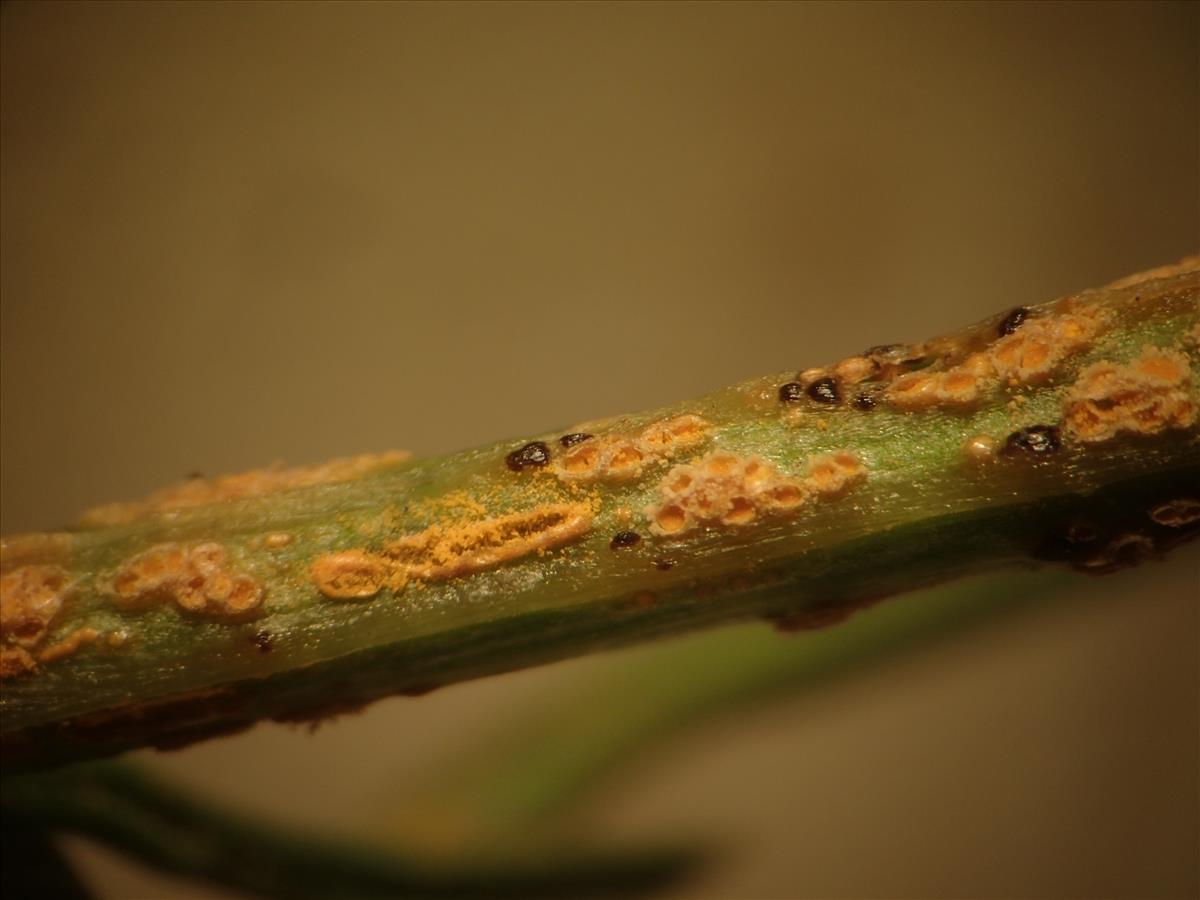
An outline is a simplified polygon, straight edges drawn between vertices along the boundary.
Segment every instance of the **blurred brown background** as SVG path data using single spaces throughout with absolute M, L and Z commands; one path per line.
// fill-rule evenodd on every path
M 869 344 L 923 337 L 1018 303 L 1040 300 L 1178 258 L 1200 246 L 1200 6 L 1193 4 L 884 5 L 664 4 L 3 4 L 2 87 L 2 471 L 4 532 L 57 526 L 88 504 L 138 495 L 195 470 L 211 473 L 401 446 L 425 455 L 701 393 L 744 376 L 828 361 Z M 1074 600 L 799 702 L 726 724 L 653 759 L 597 806 L 595 816 L 625 836 L 689 830 L 726 836 L 734 852 L 679 897 L 1195 896 L 1200 890 L 1200 568 L 1195 551 L 1129 576 L 1079 583 Z M 380 813 L 375 787 L 450 751 L 517 706 L 600 666 L 620 665 L 619 654 L 459 687 L 416 701 L 394 700 L 308 735 L 276 726 L 149 761 L 222 798 L 238 798 L 296 822 L 346 831 Z M 72 850 L 104 897 L 215 897 L 219 893 L 150 875 L 75 842 Z

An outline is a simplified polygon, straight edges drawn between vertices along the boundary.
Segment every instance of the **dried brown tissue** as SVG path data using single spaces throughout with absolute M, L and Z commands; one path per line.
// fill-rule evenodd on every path
M 87 510 L 79 517 L 79 524 L 88 527 L 103 527 L 130 523 L 151 515 L 223 502 L 252 498 L 291 489 L 352 480 L 411 459 L 411 454 L 403 451 L 389 451 L 378 454 L 368 454 L 336 459 L 312 466 L 286 467 L 279 464 L 242 473 L 206 478 L 194 478 L 159 490 L 140 501 L 111 503 Z
M 757 456 L 743 456 L 723 451 L 713 452 L 692 463 L 673 466 L 658 485 L 659 501 L 645 509 L 652 533 L 661 536 L 678 536 L 708 525 L 735 527 L 749 525 L 762 517 L 790 514 L 813 498 L 830 498 L 845 492 L 866 478 L 866 468 L 858 457 L 849 451 L 841 450 L 812 457 L 808 462 L 806 474 L 799 478 L 782 473 L 776 466 Z
M 594 503 L 586 501 L 545 505 L 501 516 L 434 525 L 422 531 L 390 541 L 378 550 L 355 548 L 322 555 L 315 560 L 310 571 L 313 582 L 326 598 L 338 600 L 368 599 L 386 588 L 398 592 L 411 580 L 440 581 L 488 569 L 533 553 L 555 549 L 581 537 L 590 531 L 595 513 Z

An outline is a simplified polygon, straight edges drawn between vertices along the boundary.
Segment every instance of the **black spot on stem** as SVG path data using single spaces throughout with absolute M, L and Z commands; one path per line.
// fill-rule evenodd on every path
M 546 466 L 550 459 L 550 454 L 546 444 L 539 442 L 532 442 L 512 452 L 506 458 L 506 463 L 509 469 L 519 472 L 528 468 L 538 468 Z

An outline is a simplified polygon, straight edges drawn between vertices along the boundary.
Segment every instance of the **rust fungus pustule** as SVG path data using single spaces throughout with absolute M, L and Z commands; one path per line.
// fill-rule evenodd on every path
M 35 647 L 45 638 L 48 628 L 63 608 L 70 581 L 66 571 L 56 566 L 24 566 L 0 577 L 0 630 L 5 644 L 14 644 L 27 648 Z
M 436 526 L 386 544 L 382 553 L 391 563 L 394 573 L 403 577 L 440 580 L 491 568 L 536 552 L 552 549 L 576 540 L 590 531 L 594 515 L 592 505 L 586 501 L 543 505 L 503 516 Z
M 1036 318 L 1022 318 L 1019 327 L 1005 333 L 984 349 L 969 354 L 961 362 L 944 369 L 931 368 L 900 375 L 887 388 L 887 399 L 897 408 L 907 410 L 942 408 L 969 408 L 976 405 L 1000 384 L 1017 385 L 1039 382 L 1048 377 L 1065 359 L 1086 349 L 1109 322 L 1111 315 L 1099 306 L 1079 304 L 1069 312 L 1058 312 Z
M 526 444 L 506 455 L 506 464 L 509 469 L 515 472 L 520 472 L 525 470 L 545 467 L 550 461 L 550 453 L 546 443 L 535 441 Z
M 108 504 L 85 511 L 80 518 L 80 524 L 89 527 L 100 527 L 131 523 L 152 515 L 224 502 L 246 499 L 292 489 L 353 480 L 399 464 L 411 458 L 409 452 L 389 451 L 381 454 L 369 454 L 335 459 L 314 466 L 286 467 L 280 465 L 211 478 L 195 477 L 157 491 L 141 501 Z
M 236 621 L 252 617 L 258 613 L 264 598 L 264 588 L 255 578 L 230 568 L 225 549 L 219 544 L 207 542 L 191 545 L 170 543 L 157 545 L 125 561 L 114 574 L 100 583 L 101 589 L 115 605 L 126 610 L 142 609 L 163 603 L 171 603 L 181 612 L 221 620 Z
M 740 526 L 748 524 L 760 516 L 792 509 L 804 502 L 806 495 L 798 479 L 788 478 L 770 463 L 757 456 L 744 457 L 718 450 L 691 464 L 677 465 L 671 468 L 659 485 L 660 502 L 646 510 L 652 533 L 664 536 L 678 535 L 708 525 Z
M 382 590 L 389 575 L 389 570 L 384 560 L 359 548 L 322 555 L 311 566 L 311 577 L 320 592 L 329 599 L 342 600 L 353 600 L 370 599 Z
M 1135 359 L 1124 365 L 1103 361 L 1084 368 L 1065 396 L 1063 408 L 1064 430 L 1074 439 L 1087 444 L 1110 440 L 1120 433 L 1151 435 L 1170 429 L 1188 428 L 1197 421 L 1197 408 L 1190 392 L 1192 374 L 1188 358 L 1178 351 L 1161 349 L 1146 345 Z
M 38 654 L 38 661 L 42 663 L 51 663 L 71 656 L 78 652 L 83 646 L 93 643 L 100 637 L 100 632 L 94 628 L 84 627 L 73 630 L 67 636 L 42 650 Z
M 817 455 L 810 459 L 805 477 L 799 478 L 783 474 L 772 464 L 756 456 L 745 457 L 717 450 L 693 463 L 674 466 L 659 484 L 660 501 L 646 509 L 652 533 L 662 536 L 680 535 L 705 526 L 739 527 L 748 525 L 764 517 L 791 514 L 813 497 L 831 497 L 837 495 L 865 478 L 865 468 L 856 456 L 846 451 Z
M 369 599 L 385 588 L 398 592 L 411 580 L 444 580 L 492 568 L 534 553 L 544 552 L 567 544 L 590 532 L 595 511 L 589 502 L 575 502 L 544 505 L 502 516 L 434 525 L 424 530 L 388 542 L 380 550 L 352 549 L 323 555 L 314 562 L 311 571 L 314 583 L 325 597 L 338 600 Z
M 9 677 L 36 671 L 37 663 L 34 651 L 45 640 L 51 625 L 61 612 L 67 599 L 71 584 L 68 574 L 58 566 L 31 565 L 20 567 L 0 577 L 0 677 Z
M 866 467 L 855 453 L 844 450 L 839 450 L 814 456 L 809 459 L 804 485 L 809 491 L 823 498 L 831 498 L 840 496 L 866 479 L 867 472 Z
M 651 423 L 635 434 L 613 434 L 597 436 L 571 447 L 555 461 L 554 470 L 559 479 L 568 482 L 627 481 L 640 477 L 646 467 L 670 458 L 705 441 L 711 428 L 701 416 L 685 414 Z
M 839 383 L 849 385 L 855 385 L 874 377 L 879 371 L 880 367 L 877 361 L 865 355 L 846 357 L 833 366 L 832 373 Z

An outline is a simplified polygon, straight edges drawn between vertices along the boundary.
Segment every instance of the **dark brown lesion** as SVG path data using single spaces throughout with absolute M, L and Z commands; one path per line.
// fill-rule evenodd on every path
M 1062 446 L 1061 429 L 1055 425 L 1033 425 L 1016 431 L 1008 435 L 1000 452 L 1006 455 L 1025 454 L 1036 456 L 1047 456 L 1060 450 Z
M 836 406 L 840 404 L 842 396 L 837 380 L 831 377 L 824 377 L 813 382 L 807 387 L 805 392 L 812 401 L 825 406 Z
M 515 472 L 521 472 L 529 469 L 545 467 L 549 463 L 551 458 L 549 449 L 545 443 L 540 441 L 528 443 L 507 455 L 506 464 L 509 469 Z
M 610 549 L 615 550 L 627 549 L 637 545 L 641 541 L 641 537 L 637 532 L 626 530 L 615 533 L 610 542 Z
M 997 327 L 997 334 L 1001 337 L 1012 334 L 1024 323 L 1030 312 L 1029 307 L 1017 307 L 1006 315 L 1001 321 Z
M 1177 496 L 1142 505 L 1110 506 L 1090 512 L 1080 512 L 1053 523 L 1033 551 L 1034 558 L 1066 563 L 1078 571 L 1098 575 L 1107 574 L 1161 557 L 1176 547 L 1200 536 L 1200 501 L 1188 499 L 1183 506 Z M 1164 516 L 1164 510 L 1185 510 L 1183 517 Z

